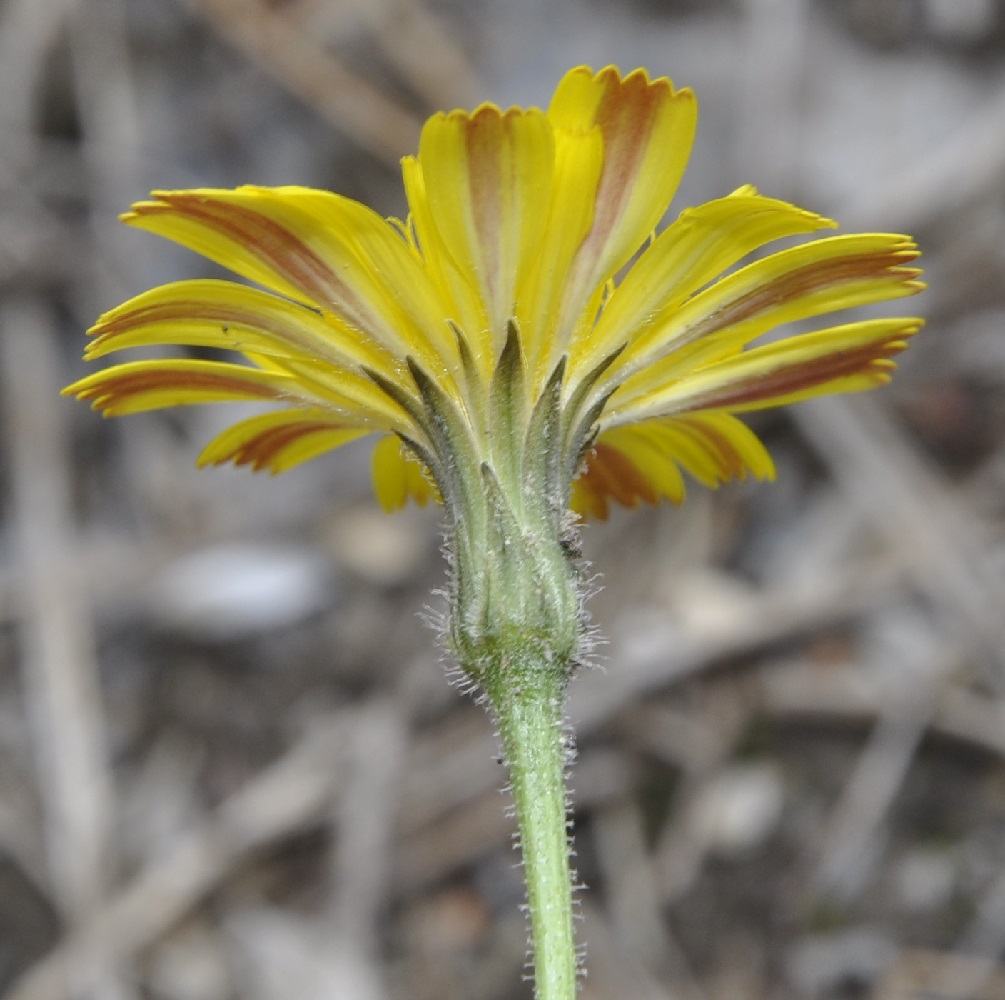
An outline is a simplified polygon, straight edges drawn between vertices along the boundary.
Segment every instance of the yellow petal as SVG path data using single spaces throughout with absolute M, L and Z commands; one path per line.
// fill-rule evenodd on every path
M 640 502 L 654 504 L 664 499 L 679 503 L 684 497 L 684 483 L 676 464 L 671 457 L 665 455 L 643 426 L 634 426 L 611 431 L 601 436 L 587 456 L 583 472 L 572 485 L 571 508 L 581 516 L 606 520 L 610 500 L 627 507 L 636 507 Z
M 82 379 L 64 389 L 63 393 L 91 403 L 93 407 L 110 416 L 176 406 L 226 401 L 275 400 L 299 394 L 296 380 L 289 376 L 236 364 L 196 360 L 154 360 L 128 363 L 112 367 Z
M 395 430 L 416 435 L 421 433 L 406 409 L 370 380 L 315 360 L 302 360 L 295 357 L 273 358 L 278 369 L 294 377 L 303 394 L 346 416 L 355 415 L 364 420 L 373 428 L 388 431 Z M 393 379 L 393 384 L 397 385 L 402 394 L 415 399 L 414 383 L 407 383 L 400 379 Z
M 603 422 L 611 426 L 665 414 L 714 409 L 738 412 L 784 405 L 827 393 L 859 391 L 887 383 L 894 365 L 891 358 L 906 348 L 908 339 L 922 326 L 919 319 L 883 319 L 854 323 L 792 337 L 755 348 L 690 373 L 625 405 L 620 402 L 616 392 Z
M 631 338 L 637 340 L 649 329 L 666 323 L 673 313 L 693 294 L 751 252 L 775 239 L 804 234 L 835 225 L 832 221 L 782 201 L 761 196 L 749 187 L 683 212 L 640 256 L 608 301 L 593 333 L 581 341 L 572 359 L 573 368 L 587 370 Z
M 760 479 L 773 479 L 774 466 L 762 443 L 741 421 L 725 413 L 707 414 L 703 413 L 637 423 L 603 432 L 587 457 L 583 474 L 573 484 L 571 507 L 583 517 L 606 519 L 610 500 L 630 508 L 642 503 L 654 504 L 664 500 L 679 504 L 684 499 L 685 487 L 680 468 L 705 485 L 713 488 L 726 481 L 751 475 Z
M 267 470 L 274 474 L 282 472 L 371 432 L 371 428 L 347 425 L 339 418 L 318 410 L 282 410 L 260 415 L 241 421 L 214 438 L 203 450 L 198 459 L 199 466 L 220 465 L 230 462 L 238 466 L 248 465 L 255 471 Z
M 486 308 L 477 284 L 457 263 L 441 236 L 428 200 L 424 175 L 416 157 L 405 157 L 402 161 L 402 171 L 405 190 L 410 209 L 410 222 L 415 235 L 416 248 L 421 257 L 427 275 L 444 305 L 444 318 L 464 335 L 483 379 L 488 380 L 494 365 L 494 345 Z
M 377 342 L 345 327 L 339 320 L 273 294 L 231 282 L 216 280 L 189 280 L 157 287 L 132 299 L 101 316 L 88 333 L 93 337 L 84 355 L 90 360 L 124 348 L 173 344 L 208 347 L 280 357 L 297 356 L 321 360 L 343 368 L 365 365 L 393 377 L 400 364 Z
M 635 371 L 641 374 L 622 394 L 646 392 L 653 384 L 666 382 L 671 375 L 732 353 L 754 338 L 780 324 L 856 306 L 915 294 L 925 286 L 916 280 L 921 271 L 908 265 L 919 256 L 917 248 L 908 237 L 890 234 L 862 234 L 827 238 L 788 249 L 759 260 L 720 280 L 682 304 L 665 321 L 638 335 L 606 378 L 625 382 Z M 689 347 L 704 339 L 706 343 L 694 351 Z M 661 366 L 654 364 L 664 357 L 668 360 Z M 648 374 L 639 370 L 652 365 Z
M 593 222 L 595 193 L 604 162 L 603 136 L 599 126 L 576 132 L 560 127 L 555 128 L 555 172 L 546 224 L 536 256 L 536 264 L 519 290 L 516 313 L 521 331 L 525 356 L 537 390 L 552 372 L 584 311 L 581 303 L 570 303 L 567 307 L 570 319 L 563 325 L 559 315 L 569 287 L 572 262 Z
M 410 498 L 420 506 L 425 506 L 430 499 L 438 500 L 437 492 L 420 463 L 395 436 L 387 436 L 378 441 L 374 449 L 372 459 L 372 472 L 375 494 L 383 509 L 389 512 L 402 508 Z
M 689 157 L 697 120 L 697 108 L 693 93 L 687 89 L 676 91 L 666 77 L 650 81 L 644 70 L 636 70 L 623 79 L 615 67 L 608 67 L 595 74 L 584 66 L 569 72 L 559 84 L 547 113 L 556 128 L 575 134 L 599 129 L 603 143 L 603 166 L 595 192 L 592 225 L 577 253 L 568 284 L 564 321 L 574 321 L 596 291 L 626 263 L 656 228 L 673 197 Z
M 483 302 L 492 337 L 493 354 L 501 349 L 507 322 L 514 314 L 518 287 L 535 264 L 547 218 L 554 164 L 554 143 L 551 126 L 540 109 L 502 111 L 491 105 L 484 105 L 471 114 L 458 111 L 435 115 L 425 124 L 420 141 L 418 161 L 422 174 L 429 215 L 438 231 L 442 246 L 451 254 L 459 270 L 476 286 Z M 481 331 L 466 331 L 470 337 Z
M 428 362 L 450 365 L 456 358 L 456 347 L 443 317 L 443 306 L 410 248 L 393 226 L 364 205 L 331 193 L 296 187 L 265 188 L 244 187 L 234 190 L 199 190 L 154 193 L 155 201 L 138 203 L 123 219 L 130 224 L 169 238 L 248 278 L 292 298 L 336 315 L 344 324 L 376 340 L 395 356 L 414 355 Z
M 703 485 L 712 488 L 734 479 L 745 479 L 748 474 L 757 479 L 773 479 L 775 475 L 774 463 L 758 437 L 741 421 L 727 413 L 696 413 L 655 421 L 654 425 L 660 427 L 668 450 L 686 471 Z
M 141 346 L 178 345 L 207 347 L 240 352 L 258 368 L 297 377 L 297 384 L 342 412 L 358 412 L 383 430 L 410 428 L 405 413 L 359 369 L 363 365 L 379 372 L 406 392 L 414 392 L 414 384 L 403 368 L 378 345 L 345 330 L 338 321 L 269 293 L 224 281 L 183 281 L 151 290 L 102 316 L 90 332 L 94 337 L 85 355 L 89 359 L 122 349 Z

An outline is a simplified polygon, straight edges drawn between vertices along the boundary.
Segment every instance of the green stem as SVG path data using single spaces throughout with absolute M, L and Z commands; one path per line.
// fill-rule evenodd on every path
M 553 663 L 543 662 L 538 654 L 524 650 L 504 660 L 485 685 L 496 716 L 509 769 L 520 835 L 530 920 L 537 1000 L 574 1000 L 577 987 L 577 963 L 572 914 L 572 889 L 565 786 L 566 738 L 563 726 L 566 672 Z

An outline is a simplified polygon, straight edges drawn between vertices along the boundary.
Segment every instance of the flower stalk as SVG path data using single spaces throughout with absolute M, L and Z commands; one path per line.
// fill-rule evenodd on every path
M 563 433 L 563 382 L 566 365 L 561 360 L 532 407 L 528 405 L 527 375 L 517 321 L 511 318 L 484 404 L 476 415 L 465 419 L 456 403 L 417 368 L 411 372 L 422 399 L 430 451 L 411 446 L 432 471 L 447 515 L 446 539 L 452 569 L 446 636 L 457 664 L 484 695 L 495 718 L 512 791 L 525 877 L 537 1000 L 572 1000 L 576 991 L 577 959 L 572 912 L 573 894 L 565 780 L 568 751 L 564 725 L 565 689 L 583 650 L 584 623 L 576 558 L 578 529 L 566 523 L 572 467 L 578 462 L 584 442 L 580 433 Z
M 519 833 L 525 877 L 537 1000 L 573 1000 L 576 992 L 577 958 L 573 925 L 573 893 L 565 779 L 569 753 L 564 724 L 564 707 L 568 665 L 547 659 L 530 644 L 514 643 L 507 649 L 500 649 L 497 665 L 485 683 L 485 690 L 498 724 L 500 738 L 509 771 Z

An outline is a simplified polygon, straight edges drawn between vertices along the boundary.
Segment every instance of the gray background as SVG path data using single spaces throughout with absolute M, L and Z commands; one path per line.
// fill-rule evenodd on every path
M 413 148 L 422 118 L 439 107 L 546 102 L 560 75 L 575 63 L 641 65 L 696 89 L 702 110 L 694 156 L 673 211 L 749 182 L 859 229 L 910 232 L 922 243 L 931 291 L 907 305 L 929 319 L 891 387 L 866 399 L 808 404 L 753 420 L 778 462 L 778 482 L 692 490 L 684 507 L 621 512 L 586 533 L 599 591 L 590 605 L 605 643 L 573 688 L 569 713 L 580 734 L 574 801 L 583 934 L 589 941 L 588 1000 L 1005 997 L 1005 623 L 1005 333 L 1005 9 L 996 0 L 631 0 L 457 0 L 4 0 L 0 17 L 0 989 L 11 1000 L 83 997 L 116 1000 L 514 1000 L 529 997 L 519 876 L 491 730 L 480 709 L 449 687 L 424 615 L 444 579 L 435 510 L 384 516 L 370 497 L 366 443 L 274 479 L 236 470 L 195 471 L 197 449 L 236 414 L 225 406 L 107 421 L 56 394 L 82 373 L 83 331 L 101 311 L 158 282 L 217 273 L 208 263 L 114 220 L 151 188 L 298 182 L 335 189 L 395 215 L 405 210 L 396 159 Z

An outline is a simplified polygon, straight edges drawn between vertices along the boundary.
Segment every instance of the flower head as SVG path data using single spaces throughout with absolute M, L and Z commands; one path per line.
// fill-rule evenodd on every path
M 735 267 L 770 241 L 834 227 L 830 220 L 746 188 L 686 211 L 655 236 L 687 163 L 696 123 L 695 96 L 665 79 L 580 67 L 563 77 L 547 110 L 487 106 L 432 116 L 423 129 L 418 155 L 402 161 L 410 217 L 402 224 L 334 193 L 295 187 L 157 192 L 123 219 L 193 249 L 260 287 L 219 280 L 186 280 L 150 290 L 102 316 L 92 330 L 89 359 L 130 347 L 168 344 L 222 349 L 243 355 L 243 363 L 193 359 L 132 361 L 88 376 L 66 389 L 108 415 L 225 400 L 263 401 L 273 407 L 233 425 L 205 446 L 200 464 L 232 463 L 279 472 L 364 435 L 379 434 L 373 461 L 375 492 L 387 508 L 437 495 L 454 515 L 491 478 L 507 493 L 546 494 L 552 507 L 604 518 L 611 500 L 628 505 L 684 497 L 682 470 L 708 486 L 749 474 L 765 479 L 774 473 L 769 454 L 736 414 L 820 395 L 881 386 L 921 321 L 909 318 L 861 320 L 755 344 L 779 325 L 919 291 L 916 245 L 906 236 L 875 234 L 819 237 Z

